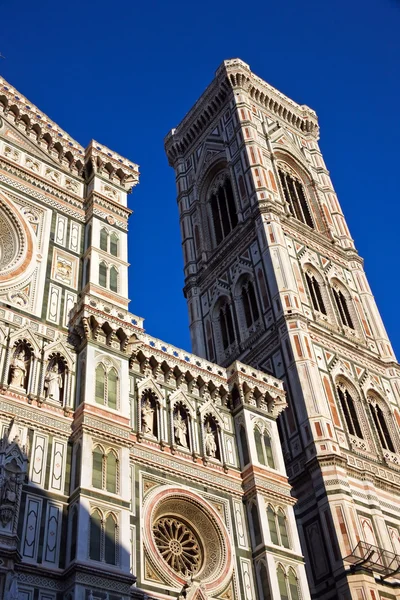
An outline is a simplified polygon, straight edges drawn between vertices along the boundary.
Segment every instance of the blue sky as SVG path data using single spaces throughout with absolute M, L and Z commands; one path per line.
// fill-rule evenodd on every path
M 84 146 L 93 138 L 141 165 L 141 182 L 129 199 L 134 213 L 130 222 L 130 311 L 144 317 L 148 333 L 190 350 L 186 304 L 183 295 L 182 260 L 173 170 L 168 167 L 163 147 L 163 136 L 179 122 L 211 80 L 217 67 L 224 59 L 238 57 L 248 63 L 253 71 L 299 103 L 310 105 L 320 117 L 322 151 L 358 250 L 365 259 L 366 272 L 398 356 L 400 352 L 400 330 L 395 313 L 400 290 L 399 263 L 399 239 L 400 203 L 399 192 L 400 2 L 396 0 L 337 0 L 327 3 L 320 0 L 231 2 L 136 2 L 121 0 L 117 3 L 69 0 L 68 4 L 46 0 L 34 3 L 23 0 L 16 3 L 0 0 L 0 51 L 6 58 L 0 61 L 0 73 Z

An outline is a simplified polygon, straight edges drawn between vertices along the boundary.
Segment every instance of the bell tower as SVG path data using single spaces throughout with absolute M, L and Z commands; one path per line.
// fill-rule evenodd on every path
M 193 352 L 225 366 L 237 359 L 284 380 L 289 406 L 278 420 L 287 468 L 298 501 L 295 510 L 312 596 L 319 599 L 376 598 L 396 585 L 394 575 L 400 564 L 400 370 L 365 275 L 362 258 L 357 253 L 318 145 L 319 131 L 316 113 L 307 106 L 299 105 L 252 73 L 248 65 L 238 59 L 225 61 L 216 71 L 216 77 L 181 123 L 166 136 L 165 145 L 170 165 L 175 169 L 183 248 L 186 296 L 188 304 Z M 384 550 L 391 558 L 390 568 L 381 557 Z

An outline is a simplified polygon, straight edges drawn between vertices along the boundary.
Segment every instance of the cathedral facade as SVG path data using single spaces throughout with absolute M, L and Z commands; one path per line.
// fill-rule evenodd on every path
M 306 106 L 297 104 L 251 72 L 248 65 L 237 59 L 225 61 L 216 72 L 215 78 L 177 128 L 166 136 L 165 149 L 176 175 L 184 260 L 185 287 L 194 353 L 225 366 L 237 359 L 283 381 L 289 405 L 278 421 L 287 471 L 297 503 L 294 508 L 312 597 L 320 600 L 337 599 L 375 600 L 399 598 L 400 542 L 400 370 L 370 289 L 363 266 L 352 239 L 318 145 L 319 129 L 316 113 Z M 268 555 L 276 545 L 266 528 L 253 549 L 254 558 L 265 549 Z M 275 596 L 272 579 L 261 586 L 260 598 L 290 598 L 290 591 Z
M 126 600 L 130 598 L 252 600 L 271 598 L 306 600 L 310 598 L 303 556 L 294 515 L 295 502 L 287 476 L 276 420 L 288 404 L 283 382 L 272 374 L 227 357 L 207 359 L 200 343 L 198 357 L 146 334 L 142 319 L 128 312 L 127 195 L 139 180 L 138 166 L 93 140 L 85 149 L 7 82 L 0 78 L 0 598 L 7 600 Z

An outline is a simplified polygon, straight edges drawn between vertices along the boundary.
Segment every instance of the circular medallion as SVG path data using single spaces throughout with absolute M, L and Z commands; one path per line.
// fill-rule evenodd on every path
M 33 238 L 29 227 L 25 220 L 16 208 L 4 195 L 0 194 L 0 286 L 3 282 L 9 285 L 11 280 L 20 276 L 25 276 L 30 270 L 34 253 L 34 249 Z
M 232 573 L 233 564 L 230 538 L 221 517 L 212 505 L 190 489 L 161 486 L 149 492 L 144 505 L 144 542 L 147 556 L 153 567 L 167 584 L 180 587 L 194 576 L 207 589 L 213 592 L 223 589 Z

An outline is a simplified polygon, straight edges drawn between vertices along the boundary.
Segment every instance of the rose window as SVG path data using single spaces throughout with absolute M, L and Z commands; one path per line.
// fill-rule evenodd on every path
M 206 589 L 212 591 L 212 595 L 225 589 L 228 580 L 232 573 L 233 567 L 231 540 L 219 513 L 212 505 L 191 490 L 167 485 L 154 487 L 146 496 L 143 509 L 143 527 L 145 555 L 153 570 L 165 584 L 181 590 L 183 584 L 193 577 L 199 578 Z
M 153 526 L 153 533 L 156 545 L 162 557 L 175 572 L 185 577 L 189 577 L 195 574 L 200 570 L 203 560 L 203 553 L 199 542 L 194 532 L 184 523 L 172 517 L 163 517 L 156 522 Z

